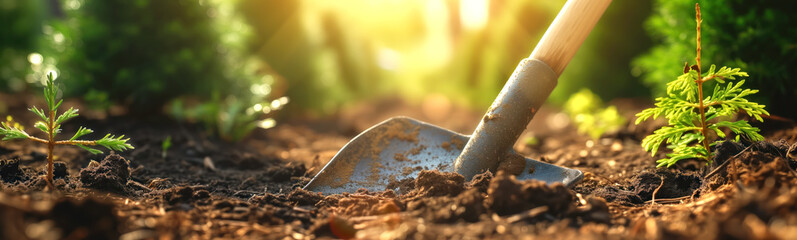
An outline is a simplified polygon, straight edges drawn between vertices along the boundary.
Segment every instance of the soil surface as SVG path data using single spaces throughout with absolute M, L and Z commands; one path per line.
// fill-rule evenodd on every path
M 258 130 L 239 143 L 227 143 L 209 135 L 196 125 L 176 123 L 161 117 L 131 117 L 118 110 L 107 114 L 86 110 L 76 101 L 65 101 L 65 107 L 81 107 L 82 116 L 63 126 L 66 133 L 74 132 L 80 124 L 101 133 L 126 134 L 136 148 L 131 151 L 90 155 L 79 148 L 57 147 L 55 190 L 41 178 L 46 160 L 46 146 L 22 141 L 1 141 L 0 149 L 0 239 L 313 239 L 317 238 L 404 239 L 516 238 L 527 237 L 562 239 L 793 239 L 797 234 L 797 125 L 792 120 L 773 117 L 755 125 L 761 128 L 766 142 L 719 143 L 715 148 L 715 161 L 710 165 L 696 161 L 680 163 L 671 169 L 655 169 L 655 158 L 640 147 L 640 140 L 662 122 L 654 122 L 638 126 L 629 123 L 624 129 L 593 139 L 577 134 L 565 115 L 549 107 L 542 108 L 514 148 L 521 155 L 584 171 L 585 179 L 571 188 L 532 180 L 519 181 L 511 174 L 512 164 L 503 165 L 498 173 L 487 172 L 468 180 L 457 174 L 424 170 L 416 177 L 393 183 L 394 190 L 324 195 L 300 189 L 352 136 L 392 116 L 405 115 L 464 133 L 470 132 L 482 117 L 481 113 L 423 102 L 417 105 L 390 99 L 353 107 L 325 119 L 286 120 L 270 130 Z M 26 107 L 42 103 L 31 96 L 1 96 L 5 112 L 27 127 L 34 121 Z M 645 101 L 622 99 L 613 102 L 628 119 L 646 106 Z M 174 146 L 164 150 L 160 145 L 169 136 Z

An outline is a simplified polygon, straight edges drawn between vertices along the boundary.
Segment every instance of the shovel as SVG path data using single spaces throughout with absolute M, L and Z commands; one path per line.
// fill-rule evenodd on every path
M 416 177 L 421 170 L 438 170 L 444 172 L 456 172 L 468 179 L 487 170 L 494 172 L 499 169 L 515 174 L 518 179 L 535 179 L 551 183 L 560 182 L 569 187 L 584 178 L 581 171 L 553 165 L 520 156 L 511 149 L 514 144 L 557 83 L 557 79 L 612 0 L 569 0 L 549 27 L 529 58 L 522 60 L 470 137 L 433 125 L 406 117 L 391 118 L 368 129 L 354 138 L 342 148 L 303 189 L 330 194 L 356 191 L 362 188 L 370 191 L 397 190 L 400 180 Z

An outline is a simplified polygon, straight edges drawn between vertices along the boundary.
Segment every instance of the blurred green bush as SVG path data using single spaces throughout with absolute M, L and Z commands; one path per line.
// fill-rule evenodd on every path
M 612 105 L 604 107 L 603 101 L 595 94 L 588 89 L 584 88 L 570 97 L 563 106 L 563 111 L 568 114 L 575 124 L 579 133 L 587 135 L 594 139 L 599 139 L 605 133 L 609 133 L 618 131 L 625 125 L 627 120 L 620 115 L 616 107 Z
M 176 0 L 172 1 L 148 0 L 68 0 L 60 3 L 47 2 L 51 5 L 43 9 L 53 8 L 65 15 L 49 22 L 44 28 L 46 42 L 36 49 L 44 56 L 47 68 L 55 68 L 63 80 L 70 82 L 64 92 L 65 96 L 83 96 L 87 103 L 99 108 L 106 108 L 115 102 L 124 104 L 135 113 L 161 113 L 165 105 L 171 105 L 170 113 L 178 119 L 201 122 L 224 139 L 239 140 L 256 126 L 273 127 L 273 118 L 264 125 L 262 119 L 287 103 L 287 99 L 273 106 L 271 87 L 275 80 L 266 64 L 246 51 L 251 35 L 251 29 L 236 13 L 237 1 L 219 0 Z M 174 111 L 176 105 L 181 111 Z
M 257 34 L 250 48 L 268 62 L 288 82 L 286 94 L 292 97 L 292 108 L 316 110 L 322 113 L 332 113 L 349 102 L 387 95 L 403 97 L 417 102 L 429 94 L 442 94 L 457 103 L 480 109 L 489 106 L 520 60 L 528 56 L 565 1 L 486 1 L 489 17 L 483 27 L 472 29 L 465 28 L 462 5 L 472 1 L 427 1 L 373 4 L 366 1 L 352 1 L 347 4 L 337 4 L 321 1 L 242 0 L 241 9 Z M 650 42 L 641 25 L 650 12 L 650 1 L 620 1 L 613 4 L 561 78 L 559 85 L 551 96 L 550 102 L 560 105 L 581 88 L 588 87 L 603 98 L 646 96 L 648 92 L 631 74 L 630 61 L 649 47 Z M 261 14 L 265 8 L 270 14 Z M 431 15 L 428 9 L 437 9 Z
M 766 105 L 772 114 L 795 118 L 797 114 L 792 104 L 797 101 L 797 67 L 797 29 L 795 25 L 797 21 L 797 1 L 747 0 L 704 0 L 699 3 L 704 17 L 702 39 L 703 44 L 702 54 L 703 62 L 708 62 L 745 69 L 750 75 L 749 87 L 760 90 L 761 94 L 754 95 L 752 100 Z M 656 0 L 654 13 L 646 22 L 647 31 L 656 39 L 658 44 L 647 53 L 634 61 L 635 72 L 640 73 L 645 84 L 654 89 L 656 95 L 664 94 L 667 82 L 680 73 L 678 69 L 682 69 L 685 62 L 693 62 L 694 51 L 694 0 Z
M 59 59 L 58 67 L 63 77 L 71 82 L 67 95 L 77 96 L 88 95 L 100 100 L 107 99 L 126 103 L 137 110 L 149 111 L 160 108 L 174 97 L 189 94 L 208 96 L 214 93 L 227 94 L 245 82 L 238 80 L 245 75 L 227 71 L 224 56 L 236 46 L 224 45 L 214 25 L 212 16 L 214 9 L 197 1 L 119 0 L 72 0 L 65 4 L 68 17 L 56 29 L 67 36 L 64 50 L 56 53 Z
M 39 62 L 41 55 L 30 55 L 37 50 L 43 32 L 42 25 L 46 17 L 46 9 L 42 0 L 2 0 L 0 3 L 0 36 L 0 90 L 13 92 L 20 91 L 25 89 L 29 78 L 28 75 L 32 72 L 31 62 Z

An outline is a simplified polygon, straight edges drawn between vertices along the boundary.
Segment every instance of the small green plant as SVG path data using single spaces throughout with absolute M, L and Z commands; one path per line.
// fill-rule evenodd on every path
M 762 136 L 758 133 L 759 129 L 752 126 L 744 120 L 734 121 L 728 121 L 740 111 L 744 111 L 750 116 L 762 122 L 761 115 L 768 115 L 764 105 L 748 101 L 745 97 L 755 94 L 758 90 L 741 88 L 745 81 L 740 79 L 737 83 L 730 82 L 738 77 L 748 77 L 747 73 L 737 68 L 722 67 L 718 69 L 712 64 L 706 73 L 701 73 L 701 15 L 699 5 L 695 4 L 697 28 L 696 47 L 696 64 L 691 66 L 686 65 L 681 76 L 667 84 L 667 96 L 657 98 L 654 108 L 646 109 L 637 114 L 636 124 L 651 118 L 656 118 L 663 116 L 668 119 L 668 125 L 657 130 L 642 141 L 642 146 L 654 156 L 662 143 L 666 141 L 668 148 L 673 149 L 672 153 L 667 154 L 667 158 L 657 160 L 658 167 L 671 166 L 682 159 L 700 159 L 710 162 L 712 158 L 710 147 L 716 144 L 716 137 L 725 138 L 726 134 L 722 129 L 727 129 L 736 134 L 736 142 L 742 134 L 753 141 L 763 140 Z M 704 83 L 713 82 L 713 94 L 704 97 Z M 728 82 L 726 86 L 721 85 Z
M 52 187 L 53 177 L 53 150 L 56 145 L 74 145 L 82 148 L 93 154 L 98 154 L 103 152 L 87 146 L 99 145 L 114 151 L 122 151 L 135 148 L 126 142 L 130 139 L 124 137 L 124 135 L 116 137 L 110 134 L 98 140 L 79 140 L 77 139 L 94 131 L 84 127 L 80 127 L 74 135 L 68 140 L 56 140 L 55 137 L 62 131 L 61 126 L 65 121 L 78 116 L 78 109 L 70 108 L 60 115 L 57 115 L 57 109 L 62 104 L 63 100 L 56 97 L 59 91 L 54 82 L 56 78 L 49 72 L 44 90 L 44 95 L 47 105 L 46 111 L 33 106 L 30 110 L 38 116 L 42 120 L 35 123 L 34 127 L 42 131 L 47 135 L 47 139 L 42 139 L 28 134 L 21 126 L 9 123 L 10 121 L 3 122 L 0 128 L 0 135 L 4 136 L 2 140 L 23 139 L 27 139 L 37 142 L 47 144 L 47 161 L 46 180 Z
M 162 157 L 164 160 L 167 156 L 167 152 L 168 150 L 172 145 L 171 136 L 167 136 L 163 141 L 161 146 L 162 148 Z
M 797 57 L 797 47 L 794 48 L 797 31 L 792 30 L 797 18 L 795 1 L 749 0 L 699 0 L 702 14 L 709 17 L 702 22 L 704 30 L 701 34 L 703 39 L 703 61 L 721 66 L 732 66 L 741 68 L 750 75 L 755 77 L 755 81 L 748 81 L 745 86 L 760 90 L 760 94 L 756 94 L 747 99 L 766 105 L 769 112 L 776 115 L 793 119 L 797 117 L 793 104 L 797 99 L 797 68 L 791 67 Z M 684 41 L 695 38 L 693 10 L 696 0 L 652 0 L 653 7 L 649 18 L 645 22 L 644 28 L 655 43 L 649 51 L 632 61 L 632 74 L 639 77 L 642 83 L 652 89 L 655 96 L 665 95 L 666 83 L 672 80 L 672 70 L 680 68 L 694 51 L 693 41 Z M 615 24 L 611 29 L 618 28 Z M 572 63 L 568 66 L 570 70 Z
M 566 102 L 563 107 L 565 112 L 569 114 L 570 118 L 574 121 L 577 126 L 579 133 L 589 135 L 592 139 L 597 139 L 606 132 L 617 131 L 626 123 L 626 119 L 619 114 L 615 106 L 609 106 L 602 109 L 603 103 L 599 97 L 587 89 L 581 89 L 580 91 L 572 95 Z

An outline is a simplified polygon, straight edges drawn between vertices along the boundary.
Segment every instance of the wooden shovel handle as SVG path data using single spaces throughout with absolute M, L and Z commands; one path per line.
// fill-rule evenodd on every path
M 545 62 L 557 75 L 560 75 L 586 38 L 611 2 L 611 0 L 568 0 L 547 30 L 538 44 L 530 56 L 531 59 L 536 59 Z

